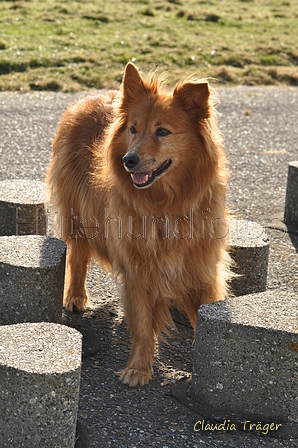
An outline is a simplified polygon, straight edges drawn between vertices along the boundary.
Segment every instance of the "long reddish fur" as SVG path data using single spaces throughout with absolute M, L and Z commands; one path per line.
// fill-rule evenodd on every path
M 133 64 L 127 65 L 120 94 L 111 93 L 107 96 L 92 96 L 79 101 L 65 112 L 53 145 L 54 150 L 47 180 L 52 199 L 63 220 L 63 238 L 68 246 L 67 277 L 64 304 L 67 308 L 83 311 L 90 305 L 85 288 L 86 267 L 91 257 L 99 261 L 103 267 L 120 277 L 123 288 L 122 296 L 127 324 L 132 338 L 132 348 L 126 368 L 120 374 L 122 380 L 132 386 L 147 383 L 151 377 L 155 335 L 160 335 L 172 322 L 170 309 L 173 304 L 186 313 L 195 329 L 197 308 L 202 304 L 224 299 L 227 295 L 226 279 L 229 274 L 229 257 L 226 251 L 226 221 L 225 200 L 227 181 L 226 161 L 221 137 L 217 125 L 216 113 L 210 98 L 210 88 L 207 83 L 187 80 L 178 82 L 172 93 L 168 93 L 154 74 L 143 79 Z M 122 158 L 137 141 L 139 156 L 144 165 L 154 168 L 170 157 L 173 163 L 168 172 L 146 189 L 137 189 L 123 166 Z M 173 134 L 159 140 L 151 135 L 156 122 L 170 124 Z M 143 129 L 139 136 L 132 136 L 128 126 L 133 122 Z M 169 229 L 165 235 L 165 222 Z M 89 228 L 92 222 L 96 229 Z

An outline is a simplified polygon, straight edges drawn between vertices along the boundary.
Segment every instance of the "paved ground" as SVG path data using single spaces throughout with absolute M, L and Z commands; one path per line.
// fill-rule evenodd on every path
M 93 266 L 88 276 L 88 286 L 95 308 L 83 315 L 64 313 L 65 322 L 81 328 L 86 334 L 86 355 L 91 355 L 90 346 L 98 344 L 98 352 L 91 356 L 85 356 L 82 368 L 77 448 L 136 447 L 256 447 L 298 447 L 298 440 L 283 440 L 272 437 L 258 437 L 248 431 L 236 431 L 232 434 L 223 431 L 195 432 L 193 428 L 197 418 L 195 413 L 175 400 L 171 394 L 171 387 L 178 379 L 190 377 L 192 368 L 192 330 L 185 325 L 177 324 L 178 331 L 172 331 L 166 342 L 161 344 L 154 366 L 154 379 L 148 386 L 132 389 L 120 383 L 114 372 L 122 368 L 127 360 L 130 342 L 119 303 L 118 289 L 113 280 L 102 273 L 98 266 Z M 298 88 L 269 88 L 239 87 L 219 90 L 222 102 L 219 108 L 219 119 L 230 161 L 231 177 L 229 196 L 229 205 L 235 216 L 254 220 L 265 226 L 283 214 L 288 162 L 298 159 Z M 49 93 L 21 94 L 0 92 L 0 180 L 20 178 L 43 179 L 47 170 L 53 140 L 61 116 L 66 107 L 84 94 L 71 95 Z M 298 291 L 298 238 L 275 230 L 268 230 L 271 245 L 268 287 L 289 286 Z

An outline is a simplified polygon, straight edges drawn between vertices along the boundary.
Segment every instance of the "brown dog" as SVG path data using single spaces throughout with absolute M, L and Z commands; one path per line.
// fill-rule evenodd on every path
M 64 305 L 69 309 L 85 310 L 89 303 L 85 288 L 85 277 L 89 260 L 93 256 L 104 267 L 120 277 L 123 285 L 123 300 L 126 319 L 132 338 L 132 348 L 126 368 L 121 373 L 121 379 L 132 386 L 145 384 L 151 378 L 155 337 L 172 323 L 170 309 L 172 303 L 185 312 L 195 328 L 197 308 L 202 304 L 224 299 L 226 295 L 226 279 L 229 274 L 229 257 L 225 251 L 227 228 L 225 208 L 226 176 L 225 157 L 208 83 L 186 80 L 178 83 L 172 93 L 168 93 L 154 74 L 143 80 L 134 64 L 129 63 L 126 67 L 121 91 L 119 95 L 89 97 L 78 102 L 66 111 L 54 142 L 54 152 L 48 176 L 48 182 L 52 198 L 63 220 L 63 236 L 68 248 L 68 268 Z

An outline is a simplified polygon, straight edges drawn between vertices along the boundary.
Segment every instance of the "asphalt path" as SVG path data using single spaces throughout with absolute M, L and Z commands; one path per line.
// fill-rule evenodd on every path
M 283 440 L 277 437 L 257 436 L 249 430 L 230 433 L 223 431 L 195 432 L 193 427 L 198 417 L 194 412 L 177 401 L 171 394 L 171 386 L 180 379 L 190 377 L 192 368 L 192 330 L 184 325 L 177 323 L 177 331 L 171 330 L 165 342 L 161 343 L 154 365 L 154 377 L 150 384 L 142 388 L 131 388 L 121 383 L 114 372 L 124 367 L 129 353 L 130 342 L 119 301 L 119 292 L 114 280 L 96 265 L 90 269 L 87 282 L 94 308 L 82 315 L 64 312 L 65 323 L 82 329 L 90 340 L 89 352 L 83 359 L 78 423 L 78 435 L 77 448 L 108 447 L 244 447 L 298 447 L 298 440 Z M 218 108 L 220 125 L 229 159 L 231 175 L 228 197 L 228 204 L 233 216 L 255 221 L 267 228 L 270 244 L 270 262 L 268 278 L 268 289 L 274 289 L 278 287 L 298 289 L 298 238 L 266 227 L 273 221 L 281 218 L 284 208 L 288 162 L 298 159 L 298 89 L 293 87 L 237 87 L 218 89 L 222 102 Z M 87 93 L 71 94 L 41 92 L 26 94 L 0 92 L 0 180 L 13 179 L 44 179 L 47 171 L 54 137 L 64 110 L 71 104 Z M 92 344 L 96 353 L 92 355 Z

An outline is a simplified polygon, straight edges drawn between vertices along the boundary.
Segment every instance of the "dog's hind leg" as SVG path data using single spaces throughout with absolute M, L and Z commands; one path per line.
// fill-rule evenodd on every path
M 85 311 L 91 304 L 87 295 L 85 284 L 88 263 L 90 259 L 90 251 L 88 243 L 82 239 L 79 238 L 75 239 L 67 240 L 67 246 L 68 254 L 67 252 L 66 281 L 63 304 L 66 308 L 73 312 L 74 308 L 78 311 Z

